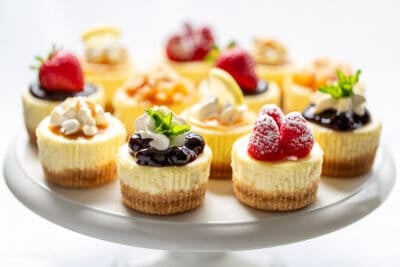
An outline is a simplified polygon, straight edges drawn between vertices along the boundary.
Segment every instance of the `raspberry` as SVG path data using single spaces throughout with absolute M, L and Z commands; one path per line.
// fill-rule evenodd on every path
M 297 112 L 292 112 L 287 114 L 285 119 L 282 123 L 280 128 L 281 140 L 281 144 L 284 155 L 287 157 L 295 156 L 293 157 L 301 158 L 307 156 L 310 152 L 313 146 L 314 141 L 313 136 L 311 130 L 307 124 L 307 121 L 303 118 L 301 114 Z
M 262 107 L 259 112 L 259 116 L 262 115 L 267 115 L 272 117 L 277 124 L 278 126 L 278 128 L 280 128 L 282 124 L 282 122 L 285 118 L 283 113 L 279 107 L 274 104 L 267 104 Z
M 282 155 L 280 145 L 280 138 L 279 129 L 276 123 L 272 117 L 266 115 L 262 115 L 257 118 L 253 131 L 253 132 L 250 136 L 248 146 L 248 153 L 254 158 L 258 160 L 270 161 L 274 161 L 282 159 Z

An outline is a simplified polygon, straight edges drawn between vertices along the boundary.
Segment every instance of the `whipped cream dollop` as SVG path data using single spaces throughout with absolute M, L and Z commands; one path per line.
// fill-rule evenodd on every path
M 207 100 L 199 104 L 194 107 L 194 113 L 197 118 L 201 121 L 205 121 L 214 119 L 222 124 L 227 125 L 231 125 L 238 122 L 242 120 L 244 115 L 247 110 L 247 105 L 242 105 L 236 106 L 228 102 L 224 103 L 221 103 L 218 98 L 214 96 L 210 96 Z
M 353 91 L 355 92 L 352 95 L 352 96 L 335 99 L 329 94 L 322 93 L 318 91 L 312 97 L 311 103 L 314 104 L 313 115 L 318 114 L 326 110 L 331 109 L 336 110 L 338 114 L 344 112 L 351 111 L 360 116 L 363 116 L 365 112 L 365 105 L 366 99 L 364 95 L 360 92 Z
M 253 46 L 252 53 L 257 63 L 269 65 L 281 65 L 287 62 L 287 57 L 288 57 L 286 48 L 283 44 L 276 40 L 271 38 L 255 38 L 253 41 Z
M 174 136 L 168 136 L 156 132 L 155 122 L 146 112 L 136 119 L 135 124 L 136 133 L 140 135 L 144 139 L 153 139 L 149 142 L 150 146 L 158 150 L 165 150 L 173 146 L 180 146 L 184 145 L 186 133 Z M 158 106 L 151 108 L 154 110 L 161 113 L 165 116 L 172 112 L 172 123 L 179 125 L 187 124 L 185 120 L 164 106 Z
M 123 62 L 127 60 L 127 51 L 125 47 L 113 36 L 106 36 L 101 38 L 93 38 L 93 40 L 88 41 L 86 45 L 85 51 L 85 55 L 88 62 L 102 64 L 118 64 Z
M 54 127 L 59 127 L 61 133 L 67 136 L 77 133 L 81 131 L 85 136 L 92 136 L 96 135 L 99 131 L 99 127 L 105 128 L 108 124 L 103 108 L 99 105 L 89 101 L 83 97 L 76 97 L 74 98 L 68 98 L 62 103 L 56 107 L 55 107 L 50 116 L 50 125 Z

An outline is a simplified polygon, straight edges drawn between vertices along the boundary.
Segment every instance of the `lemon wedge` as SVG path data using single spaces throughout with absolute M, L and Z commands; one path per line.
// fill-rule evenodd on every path
M 237 83 L 231 75 L 227 72 L 221 69 L 217 68 L 212 68 L 209 72 L 207 81 L 208 87 L 216 97 L 218 97 L 219 101 L 223 103 L 228 102 L 234 105 L 242 105 L 244 102 L 243 94 L 240 88 Z
M 98 27 L 93 27 L 84 32 L 81 36 L 81 37 L 84 42 L 89 42 L 92 38 L 98 39 L 96 38 L 111 37 L 117 39 L 121 37 L 121 31 L 118 29 L 114 27 L 110 26 L 96 26 Z

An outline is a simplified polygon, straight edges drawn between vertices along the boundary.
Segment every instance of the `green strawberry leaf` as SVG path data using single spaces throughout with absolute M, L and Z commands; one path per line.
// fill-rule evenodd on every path
M 147 109 L 149 110 L 145 110 L 145 111 L 153 120 L 155 124 L 155 132 L 161 134 L 163 134 L 169 137 L 174 136 L 176 136 L 184 133 L 190 130 L 190 125 L 182 124 L 177 124 L 172 122 L 173 116 L 172 112 L 169 112 L 169 113 L 165 115 L 161 112 L 153 109 Z

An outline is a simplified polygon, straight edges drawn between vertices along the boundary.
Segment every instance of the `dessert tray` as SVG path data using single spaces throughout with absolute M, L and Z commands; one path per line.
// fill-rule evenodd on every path
M 346 179 L 323 177 L 319 188 L 317 201 L 305 209 L 290 213 L 258 211 L 240 204 L 233 194 L 230 181 L 218 180 L 211 180 L 203 205 L 196 210 L 185 214 L 170 216 L 151 216 L 131 211 L 122 204 L 118 181 L 95 189 L 77 190 L 65 189 L 47 184 L 43 176 L 35 147 L 29 144 L 27 135 L 22 131 L 9 143 L 4 162 L 4 176 L 10 189 L 19 200 L 31 210 L 50 221 L 77 232 L 100 239 L 133 246 L 161 249 L 209 251 L 240 250 L 262 248 L 295 242 L 319 236 L 341 228 L 362 218 L 383 203 L 390 192 L 395 180 L 396 172 L 393 157 L 384 144 L 380 147 L 372 171 L 364 176 Z

